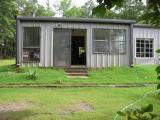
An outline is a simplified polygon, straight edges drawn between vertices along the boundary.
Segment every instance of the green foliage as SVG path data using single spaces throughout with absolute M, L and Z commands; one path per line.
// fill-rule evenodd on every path
M 29 70 L 26 75 L 26 79 L 31 80 L 36 80 L 38 77 L 37 72 L 32 70 Z
M 153 113 L 153 105 L 151 104 L 146 105 L 148 106 L 140 107 L 141 108 L 135 107 L 131 108 L 126 110 L 127 111 L 121 112 L 123 111 L 118 111 L 117 114 L 121 116 L 126 116 L 126 120 L 152 120 L 156 118 L 157 116 L 158 118 L 158 114 Z
M 144 13 L 146 9 L 146 7 L 143 3 L 142 1 L 130 0 L 126 2 L 120 7 L 116 7 L 115 10 L 115 12 L 119 14 L 116 14 L 116 18 L 121 19 L 123 19 L 134 20 L 138 22 L 142 22 L 143 21 L 142 16 Z
M 21 67 L 17 67 L 16 69 L 16 73 L 24 73 L 26 71 Z
M 143 14 L 143 19 L 146 19 L 148 24 L 152 24 L 153 26 L 160 27 L 160 1 L 158 0 L 148 0 L 147 5 L 147 9 L 144 15 Z
M 160 53 L 160 49 L 158 49 L 157 48 L 156 53 Z
M 19 15 L 24 16 L 29 16 L 32 14 L 30 13 L 35 13 L 35 16 L 54 16 L 55 14 L 55 12 L 51 9 L 49 1 L 46 2 L 47 7 L 43 7 L 45 6 L 39 4 L 37 0 L 16 0 L 16 4 L 19 12 Z
M 160 65 L 158 65 L 155 70 L 157 74 L 157 79 L 160 80 Z M 160 53 L 160 49 L 158 49 L 157 48 L 156 53 Z M 157 88 L 158 89 L 160 89 L 160 83 L 158 83 Z
M 3 44 L 4 47 L 3 48 L 5 52 L 4 57 L 7 57 L 6 53 L 8 52 L 6 51 L 10 51 L 8 53 L 12 52 L 14 50 L 13 43 L 14 45 L 15 29 L 15 17 L 18 13 L 18 11 L 15 4 L 15 0 L 0 0 L 0 43 Z
M 98 17 L 104 17 L 106 12 L 106 10 L 105 5 L 101 4 L 99 5 L 93 9 L 93 15 L 96 15 Z

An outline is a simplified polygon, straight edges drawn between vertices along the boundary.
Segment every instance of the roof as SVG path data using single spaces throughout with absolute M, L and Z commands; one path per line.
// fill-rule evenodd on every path
M 37 17 L 32 16 L 34 17 L 30 16 L 19 16 L 18 15 L 17 20 L 24 21 L 29 21 L 40 22 L 38 21 L 45 22 L 74 22 L 78 23 L 76 22 L 81 23 L 107 23 L 122 24 L 134 24 L 135 22 L 136 21 L 130 20 L 126 20 L 110 19 L 103 19 L 87 18 L 73 18 L 57 17 L 41 17 L 35 16 Z
M 160 27 L 156 27 L 149 24 L 134 24 L 134 27 L 141 28 L 158 28 Z

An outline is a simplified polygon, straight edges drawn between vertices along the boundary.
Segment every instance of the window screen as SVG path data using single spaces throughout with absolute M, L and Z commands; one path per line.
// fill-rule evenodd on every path
M 39 62 L 40 60 L 40 27 L 24 27 L 23 40 L 23 62 Z
M 124 54 L 126 49 L 126 30 L 120 29 L 93 29 L 93 52 L 96 53 L 103 53 L 120 54 Z
M 152 51 L 154 51 L 153 48 L 153 39 L 149 38 L 137 38 L 136 41 L 136 57 L 153 57 L 154 52 Z
M 126 34 L 125 30 L 112 30 L 110 31 L 111 33 L 111 53 L 114 54 L 124 54 L 125 53 L 126 45 Z

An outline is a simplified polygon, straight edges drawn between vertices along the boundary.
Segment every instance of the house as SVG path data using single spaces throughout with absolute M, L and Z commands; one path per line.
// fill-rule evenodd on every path
M 160 29 L 152 28 L 151 26 L 143 25 L 135 25 L 135 21 L 129 20 L 98 19 L 76 18 L 66 18 L 44 17 L 17 17 L 17 51 L 16 64 L 22 66 L 31 66 L 54 67 L 60 67 L 81 66 L 85 66 L 91 68 L 98 68 L 116 66 L 130 66 L 134 64 L 154 64 L 158 63 L 158 56 L 155 52 L 156 49 L 159 48 L 160 34 Z

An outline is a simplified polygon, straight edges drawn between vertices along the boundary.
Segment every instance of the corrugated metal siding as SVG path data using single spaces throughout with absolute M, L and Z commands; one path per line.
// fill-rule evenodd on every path
M 134 57 L 134 64 L 157 64 L 158 62 L 158 55 L 155 51 L 154 53 L 154 57 L 150 58 L 140 58 L 136 57 L 136 38 L 153 38 L 154 40 L 154 51 L 159 48 L 160 44 L 160 29 L 152 28 L 146 28 L 134 27 L 133 32 L 133 44 L 134 42 L 133 46 L 134 50 L 133 49 L 134 55 L 133 53 Z
M 60 28 L 79 29 L 86 29 L 87 33 L 86 37 L 87 51 L 86 49 L 87 54 L 87 58 L 86 59 L 87 63 L 87 67 L 93 67 L 93 68 L 117 66 L 129 66 L 130 58 L 130 29 L 129 25 L 123 25 L 105 24 L 92 24 L 70 23 L 61 23 L 41 22 L 22 22 L 21 25 L 21 29 L 23 29 L 23 27 L 32 27 L 36 26 L 37 27 L 41 27 L 41 37 L 40 58 L 40 62 L 39 64 L 35 63 L 34 64 L 28 63 L 22 63 L 22 45 L 23 36 L 21 31 L 21 41 L 20 49 L 19 51 L 21 55 L 20 60 L 21 58 L 21 66 L 36 66 L 53 67 L 53 43 L 54 45 L 53 38 L 54 35 L 53 30 L 55 28 Z M 100 54 L 93 54 L 92 51 L 92 38 L 93 34 L 92 30 L 93 28 L 97 28 L 114 29 L 126 29 L 126 54 L 122 55 Z

